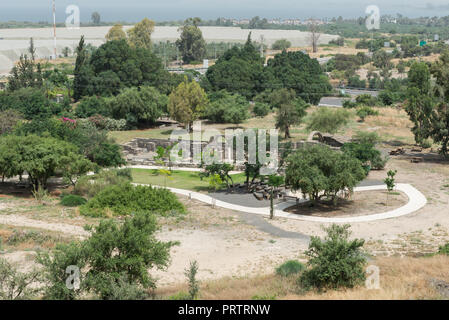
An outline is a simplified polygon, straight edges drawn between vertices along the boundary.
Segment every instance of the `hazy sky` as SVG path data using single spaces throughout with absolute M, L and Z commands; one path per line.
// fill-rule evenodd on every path
M 378 5 L 382 14 L 393 14 L 400 13 L 411 17 L 424 16 L 438 16 L 449 15 L 449 0 L 314 0 L 179 0 L 56 0 L 57 12 L 57 20 L 61 22 L 65 21 L 65 9 L 67 5 L 74 4 L 80 7 L 81 21 L 89 21 L 92 11 L 99 11 L 104 21 L 136 21 L 146 17 L 159 21 L 184 19 L 191 16 L 198 16 L 204 19 L 214 19 L 218 17 L 230 17 L 239 18 L 252 17 L 257 15 L 269 18 L 297 18 L 320 17 L 332 17 L 336 16 L 351 17 L 363 16 L 367 5 Z M 51 0 L 0 0 L 0 20 L 51 21 Z

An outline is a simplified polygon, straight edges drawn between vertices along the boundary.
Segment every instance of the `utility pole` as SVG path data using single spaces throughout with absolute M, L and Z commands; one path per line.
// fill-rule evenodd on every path
M 53 22 L 54 40 L 54 59 L 58 58 L 57 57 L 57 47 L 56 30 L 56 19 L 55 4 L 55 0 L 52 0 L 53 8 Z
M 260 53 L 262 59 L 264 56 L 264 37 L 262 34 L 260 37 L 261 44 L 260 49 Z

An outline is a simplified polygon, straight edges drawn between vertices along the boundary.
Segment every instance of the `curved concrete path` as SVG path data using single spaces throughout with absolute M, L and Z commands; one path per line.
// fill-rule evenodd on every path
M 364 222 L 393 218 L 403 216 L 415 212 L 426 205 L 427 200 L 423 194 L 411 185 L 407 184 L 397 184 L 395 190 L 404 192 L 407 196 L 409 200 L 407 204 L 399 208 L 389 211 L 381 213 L 351 217 L 328 218 L 324 217 L 309 216 L 293 214 L 283 211 L 285 209 L 296 204 L 296 201 L 286 201 L 275 206 L 275 216 L 280 217 L 298 220 L 318 222 L 329 223 L 341 223 Z M 169 190 L 177 194 L 183 195 L 193 199 L 219 207 L 237 211 L 261 215 L 269 216 L 270 212 L 270 207 L 260 208 L 249 207 L 233 204 L 215 199 L 205 194 L 186 190 L 168 187 Z M 370 186 L 355 187 L 354 192 L 378 190 L 387 190 L 386 185 L 376 185 Z

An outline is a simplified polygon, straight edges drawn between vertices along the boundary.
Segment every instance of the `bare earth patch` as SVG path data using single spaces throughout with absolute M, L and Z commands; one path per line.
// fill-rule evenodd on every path
M 322 201 L 317 204 L 312 205 L 312 202 L 306 202 L 295 205 L 284 210 L 290 213 L 302 215 L 324 217 L 358 216 L 364 215 L 375 214 L 393 210 L 402 206 L 408 202 L 407 196 L 401 192 L 393 192 L 389 194 L 387 191 L 365 191 L 361 192 L 355 192 L 350 200 L 340 199 L 337 205 L 335 205 L 330 201 Z

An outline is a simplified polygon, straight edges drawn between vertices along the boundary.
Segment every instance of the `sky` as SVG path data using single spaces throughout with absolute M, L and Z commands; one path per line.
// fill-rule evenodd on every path
M 449 15 L 449 0 L 314 0 L 179 0 L 56 0 L 57 14 L 57 22 L 63 22 L 66 18 L 65 10 L 68 5 L 74 4 L 80 8 L 81 21 L 88 22 L 93 11 L 98 11 L 101 15 L 103 21 L 126 21 L 133 22 L 138 21 L 145 17 L 158 21 L 177 20 L 182 20 L 188 17 L 197 16 L 203 19 L 215 19 L 219 17 L 227 17 L 240 19 L 258 16 L 269 18 L 328 18 L 342 16 L 346 18 L 364 16 L 366 7 L 370 5 L 377 5 L 380 9 L 381 14 L 393 14 L 400 13 L 408 17 L 431 16 L 442 16 Z M 0 21 L 12 20 L 23 21 L 51 21 L 51 0 L 0 0 Z

